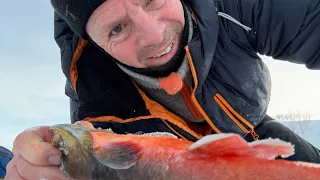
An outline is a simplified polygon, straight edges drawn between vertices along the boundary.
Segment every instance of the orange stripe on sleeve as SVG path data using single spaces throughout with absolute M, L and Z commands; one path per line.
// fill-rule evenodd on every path
M 76 64 L 77 62 L 80 58 L 84 48 L 87 45 L 88 41 L 80 39 L 77 46 L 73 56 L 72 59 L 70 70 L 70 77 L 73 89 L 74 89 L 75 93 L 77 93 L 76 84 L 78 77 L 78 73 Z

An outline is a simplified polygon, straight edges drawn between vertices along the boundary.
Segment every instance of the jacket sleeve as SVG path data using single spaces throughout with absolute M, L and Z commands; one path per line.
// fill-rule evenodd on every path
M 226 0 L 229 1 L 234 1 L 233 6 L 237 6 L 238 11 L 242 22 L 252 28 L 251 37 L 251 45 L 259 54 L 271 56 L 275 59 L 284 60 L 300 64 L 305 64 L 308 69 L 320 69 L 320 0 Z
M 65 21 L 55 12 L 54 13 L 54 38 L 60 50 L 61 60 L 61 64 L 63 72 L 67 78 L 65 88 L 65 93 L 69 98 L 70 96 L 70 114 L 71 122 L 73 123 L 77 121 L 78 121 L 77 115 L 78 107 L 79 109 L 79 104 L 76 93 L 74 91 L 71 85 L 70 81 L 70 77 L 69 73 L 71 61 L 77 45 L 79 38 L 73 32 Z
M 74 53 L 78 44 L 79 38 L 71 29 L 65 21 L 54 11 L 54 38 L 56 42 L 60 49 L 62 68 L 63 72 L 67 78 L 65 88 L 65 93 L 70 99 L 69 103 L 70 107 L 70 115 L 71 123 L 74 123 L 79 120 L 78 115 L 79 108 L 81 105 L 80 101 L 77 95 L 73 89 L 70 81 L 70 77 L 69 73 L 71 61 Z M 94 127 L 100 127 L 104 129 L 111 128 L 115 132 L 121 134 L 125 133 L 125 129 L 123 125 L 118 123 L 100 122 L 102 123 L 93 123 Z

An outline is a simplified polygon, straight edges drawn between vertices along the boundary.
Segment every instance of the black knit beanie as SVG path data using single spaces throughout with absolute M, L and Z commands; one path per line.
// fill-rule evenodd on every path
M 88 37 L 85 28 L 88 20 L 91 15 L 96 8 L 106 1 L 107 0 L 51 0 L 51 3 L 54 9 L 61 18 L 65 20 L 72 30 L 82 38 L 88 40 Z

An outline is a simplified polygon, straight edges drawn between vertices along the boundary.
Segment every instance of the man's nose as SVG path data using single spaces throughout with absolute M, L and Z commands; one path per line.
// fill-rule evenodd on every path
M 166 26 L 164 22 L 158 20 L 158 18 L 151 15 L 146 12 L 142 11 L 139 15 L 134 18 L 134 26 L 136 31 L 139 44 L 144 47 L 150 45 L 158 45 L 162 42 L 164 38 L 164 34 Z

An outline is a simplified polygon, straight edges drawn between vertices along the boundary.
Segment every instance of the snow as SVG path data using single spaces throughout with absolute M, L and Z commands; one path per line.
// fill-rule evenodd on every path
M 159 136 L 157 137 L 161 136 L 165 136 L 168 137 L 179 138 L 177 136 L 171 133 L 165 132 L 155 132 L 151 133 L 142 133 L 138 135 L 154 136 Z
M 294 163 L 298 165 L 298 166 L 311 167 L 316 168 L 320 168 L 320 164 L 309 163 L 307 162 L 301 162 L 299 161 Z

